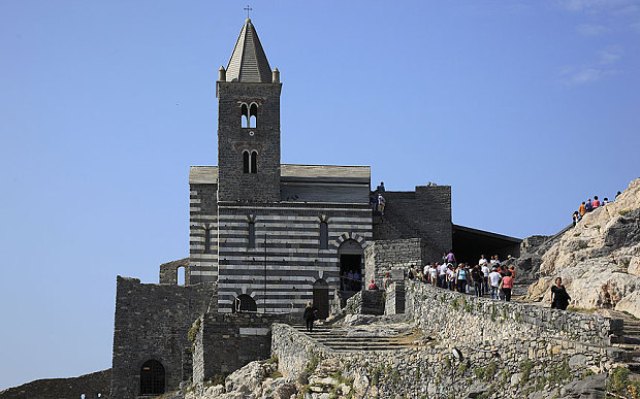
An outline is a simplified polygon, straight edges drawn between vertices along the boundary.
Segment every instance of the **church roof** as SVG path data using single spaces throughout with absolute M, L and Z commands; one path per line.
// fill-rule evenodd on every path
M 226 81 L 251 82 L 268 83 L 272 82 L 272 72 L 254 26 L 249 18 L 247 18 L 238 38 L 236 43 L 226 71 Z
M 312 181 L 336 181 L 360 183 L 368 184 L 370 180 L 370 166 L 347 166 L 325 165 L 305 165 L 281 164 L 281 180 L 286 181 L 311 180 Z M 218 167 L 214 166 L 191 166 L 189 180 L 190 184 L 218 184 Z

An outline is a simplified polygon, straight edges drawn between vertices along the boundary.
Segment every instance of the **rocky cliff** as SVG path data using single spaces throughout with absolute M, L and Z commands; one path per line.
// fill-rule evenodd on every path
M 575 227 L 569 229 L 556 239 L 550 247 L 544 249 L 540 259 L 539 274 L 540 278 L 529 287 L 527 297 L 532 300 L 550 301 L 550 287 L 556 277 L 561 277 L 572 299 L 572 306 L 579 308 L 613 308 L 631 313 L 640 318 L 640 179 L 635 179 L 629 186 L 616 200 L 587 214 Z

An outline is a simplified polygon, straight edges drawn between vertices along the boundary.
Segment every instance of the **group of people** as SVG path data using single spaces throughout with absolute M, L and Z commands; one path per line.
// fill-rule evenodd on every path
M 348 270 L 341 278 L 341 290 L 346 291 L 360 291 L 362 286 L 362 278 L 360 272 L 356 270 L 357 271 Z
M 607 205 L 610 201 L 606 196 L 601 202 L 598 196 L 593 196 L 593 201 L 590 197 L 587 201 L 583 201 L 580 205 L 578 210 L 574 211 L 572 218 L 574 227 L 584 216 L 584 215 L 597 209 L 598 208 Z M 618 191 L 615 198 L 617 198 L 622 192 Z
M 472 293 L 479 298 L 490 294 L 491 299 L 510 301 L 516 275 L 515 266 L 502 265 L 498 255 L 493 255 L 489 261 L 483 254 L 477 264 L 472 266 L 466 263 L 457 263 L 453 251 L 450 251 L 444 255 L 441 265 L 435 262 L 421 267 L 410 268 L 408 272 L 408 278 L 424 282 L 434 286 L 462 293 Z

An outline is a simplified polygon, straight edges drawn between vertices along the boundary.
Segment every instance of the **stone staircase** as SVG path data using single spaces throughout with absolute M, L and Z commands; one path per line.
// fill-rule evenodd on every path
M 622 312 L 610 311 L 615 314 L 615 318 L 623 320 L 623 329 L 621 334 L 611 337 L 612 346 L 619 351 L 619 355 L 620 361 L 626 363 L 631 371 L 636 374 L 640 374 L 640 320 Z
M 377 351 L 395 351 L 408 349 L 417 347 L 423 338 L 416 330 L 404 331 L 390 335 L 384 334 L 374 329 L 360 329 L 356 327 L 341 328 L 343 327 L 314 326 L 313 332 L 309 333 L 304 326 L 298 325 L 291 326 L 302 334 L 304 334 L 334 351 L 343 353 L 348 352 Z

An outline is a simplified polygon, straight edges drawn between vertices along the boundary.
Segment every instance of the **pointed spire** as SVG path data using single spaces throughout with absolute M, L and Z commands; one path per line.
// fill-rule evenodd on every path
M 250 19 L 247 18 L 236 43 L 226 71 L 226 81 L 251 82 L 272 83 L 272 72 L 256 31 Z

